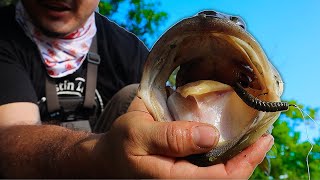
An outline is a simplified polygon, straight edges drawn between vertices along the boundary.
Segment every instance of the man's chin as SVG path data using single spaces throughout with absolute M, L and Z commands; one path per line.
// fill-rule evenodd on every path
M 36 25 L 43 34 L 49 37 L 56 38 L 60 38 L 64 37 L 69 34 L 73 32 L 77 29 L 74 24 L 71 23 L 67 21 L 57 21 L 50 19 L 42 19 L 36 23 L 38 25 Z
M 40 29 L 43 34 L 49 37 L 56 38 L 62 38 L 66 36 L 72 32 L 67 31 L 69 32 L 62 31 L 58 31 L 54 29 L 42 28 Z

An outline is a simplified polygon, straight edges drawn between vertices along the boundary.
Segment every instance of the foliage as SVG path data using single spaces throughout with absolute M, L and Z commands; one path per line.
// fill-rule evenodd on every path
M 2 6 L 6 6 L 17 2 L 19 0 L 1 0 L 0 3 L 0 8 Z
M 291 107 L 288 111 L 284 112 L 280 117 L 275 123 L 272 133 L 275 139 L 275 143 L 272 149 L 268 154 L 271 162 L 271 171 L 269 176 L 265 175 L 258 167 L 250 179 L 308 179 L 308 174 L 307 163 L 306 159 L 308 154 L 311 147 L 311 143 L 307 141 L 303 142 L 299 141 L 301 137 L 301 132 L 294 131 L 292 127 L 298 124 L 305 123 L 315 123 L 307 117 L 304 121 L 299 110 L 295 108 Z M 320 148 L 319 144 L 320 142 L 320 138 L 314 140 L 314 146 L 312 151 L 308 157 L 310 169 L 311 179 L 320 179 Z M 299 105 L 299 107 L 304 109 L 312 118 L 315 118 L 316 112 L 318 110 L 307 107 L 302 106 L 304 105 Z M 297 101 L 290 101 L 290 105 L 291 103 L 297 104 Z M 293 123 L 291 122 L 296 121 Z
M 101 0 L 99 6 L 99 12 L 104 15 L 110 18 L 115 20 L 120 25 L 129 31 L 136 35 L 148 45 L 150 45 L 150 42 L 147 42 L 147 38 L 152 37 L 150 36 L 157 35 L 156 31 L 163 21 L 167 20 L 167 13 L 162 11 L 158 11 L 157 8 L 159 6 L 159 2 L 146 2 L 143 0 Z M 125 7 L 127 9 L 121 9 L 121 7 Z M 126 18 L 122 18 L 123 15 Z

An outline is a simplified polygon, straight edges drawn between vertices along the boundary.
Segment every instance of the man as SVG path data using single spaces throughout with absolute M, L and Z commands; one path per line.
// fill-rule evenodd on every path
M 166 123 L 155 122 L 140 99 L 135 98 L 126 112 L 113 123 L 111 128 L 107 133 L 96 134 L 88 131 L 99 132 L 100 119 L 92 119 L 90 115 L 98 116 L 102 107 L 112 114 L 114 109 L 121 111 L 126 104 L 121 104 L 121 100 L 129 100 L 131 88 L 122 90 L 110 100 L 111 96 L 126 85 L 139 82 L 143 65 L 148 51 L 137 38 L 94 12 L 99 2 L 98 0 L 85 1 L 81 0 L 23 0 L 15 7 L 8 7 L 0 9 L 0 21 L 2 25 L 0 32 L 0 80 L 3 85 L 0 91 L 0 173 L 2 177 L 9 178 L 133 178 L 248 178 L 273 144 L 273 138 L 269 135 L 260 138 L 258 142 L 245 150 L 225 164 L 220 164 L 209 167 L 198 167 L 186 161 L 177 158 L 189 155 L 207 152 L 217 144 L 219 135 L 215 128 L 206 124 L 185 121 Z M 92 109 L 81 109 L 86 99 L 86 91 L 91 92 L 84 84 L 89 83 L 90 73 L 86 74 L 91 62 L 89 55 L 95 42 L 95 35 L 97 40 L 98 54 L 102 60 L 99 65 L 95 96 L 97 100 Z M 55 111 L 50 111 L 52 102 L 56 101 L 57 96 L 62 109 Z M 114 121 L 109 113 L 105 112 L 102 121 Z M 80 129 L 86 126 L 84 131 L 70 130 L 66 128 L 71 126 Z M 72 110 L 73 106 L 85 111 Z M 86 123 L 85 118 L 89 118 L 89 129 Z M 119 104 L 120 109 L 113 108 Z M 121 93 L 126 94 L 123 99 Z M 81 102 L 75 105 L 70 103 Z M 106 108 L 104 105 L 110 101 Z M 77 112 L 81 113 L 73 116 Z

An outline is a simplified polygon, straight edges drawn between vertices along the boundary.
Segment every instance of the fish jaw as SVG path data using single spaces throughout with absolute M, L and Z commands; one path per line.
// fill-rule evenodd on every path
M 280 75 L 268 60 L 263 50 L 253 37 L 243 29 L 235 24 L 227 20 L 214 18 L 205 18 L 197 16 L 182 21 L 174 26 L 160 38 L 153 48 L 147 60 L 138 92 L 138 96 L 143 100 L 148 110 L 156 121 L 193 120 L 212 124 L 219 127 L 222 136 L 219 140 L 218 146 L 208 153 L 200 155 L 194 155 L 187 158 L 193 163 L 200 166 L 206 166 L 226 161 L 256 141 L 262 135 L 263 135 L 279 116 L 280 112 L 261 112 L 247 106 L 232 90 L 223 92 L 217 90 L 212 94 L 216 109 L 215 114 L 216 118 L 210 119 L 210 117 L 201 117 L 202 109 L 210 109 L 209 105 L 199 107 L 199 98 L 193 95 L 187 96 L 180 92 L 169 94 L 166 90 L 166 82 L 172 72 L 180 65 L 180 70 L 177 79 L 182 79 L 177 83 L 181 86 L 202 80 L 206 80 L 209 76 L 204 74 L 215 75 L 210 80 L 221 82 L 223 84 L 230 85 L 239 80 L 237 74 L 241 65 L 250 72 L 248 76 L 252 77 L 251 87 L 247 87 L 246 91 L 264 101 L 280 101 L 280 97 L 283 89 L 283 84 Z M 183 106 L 184 100 L 197 110 L 191 114 L 185 113 L 189 107 Z M 242 129 L 236 129 L 237 124 L 244 124 Z M 219 67 L 217 72 L 209 67 Z M 217 93 L 223 94 L 219 99 Z M 227 123 L 223 126 L 222 120 Z M 180 105 L 180 109 L 174 109 Z M 225 116 L 222 118 L 217 116 Z

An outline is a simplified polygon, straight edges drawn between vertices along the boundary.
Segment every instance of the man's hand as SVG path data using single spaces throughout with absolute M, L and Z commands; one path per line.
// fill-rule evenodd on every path
M 111 177 L 140 178 L 246 178 L 250 177 L 256 167 L 264 158 L 267 152 L 273 144 L 273 137 L 269 135 L 261 137 L 258 141 L 224 164 L 219 164 L 207 167 L 198 167 L 185 160 L 177 159 L 177 157 L 182 157 L 193 154 L 197 154 L 207 152 L 213 148 L 218 142 L 219 136 L 217 129 L 210 125 L 194 122 L 181 121 L 169 122 L 156 122 L 147 111 L 141 99 L 135 98 L 128 110 L 128 112 L 119 118 L 113 125 L 106 137 L 110 148 L 108 156 L 112 165 L 110 172 Z

